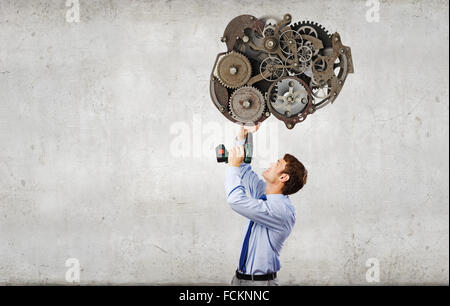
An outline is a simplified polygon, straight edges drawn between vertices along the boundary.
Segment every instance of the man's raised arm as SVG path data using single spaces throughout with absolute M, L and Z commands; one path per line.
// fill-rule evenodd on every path
M 240 170 L 241 182 L 245 189 L 249 191 L 249 192 L 252 197 L 257 199 L 264 193 L 266 185 L 264 180 L 260 179 L 256 173 L 252 170 L 251 165 L 242 162 L 240 165 Z M 239 146 L 244 144 L 247 137 L 252 137 L 252 133 L 256 132 L 259 128 L 259 125 L 252 127 L 247 127 L 241 126 L 240 130 L 235 140 L 235 146 Z
M 242 180 L 239 166 L 242 162 L 244 157 L 244 150 L 243 146 L 232 147 L 229 153 L 228 160 L 229 165 L 227 167 L 226 172 L 225 187 L 227 202 L 234 211 L 245 217 L 274 230 L 281 231 L 283 227 L 282 217 L 279 215 L 274 213 L 266 200 L 251 198 L 246 195 L 245 188 Z

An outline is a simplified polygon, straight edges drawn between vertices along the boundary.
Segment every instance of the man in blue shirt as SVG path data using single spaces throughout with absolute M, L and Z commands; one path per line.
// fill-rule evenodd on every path
M 257 174 L 253 172 L 250 165 L 243 163 L 244 155 L 243 144 L 248 133 L 255 132 L 259 126 L 250 128 L 242 126 L 237 139 L 236 146 L 230 150 L 228 158 L 228 166 L 226 172 L 225 186 L 227 201 L 234 211 L 249 219 L 248 228 L 243 243 L 238 267 L 231 283 L 233 285 L 279 285 L 276 273 L 281 267 L 279 260 L 280 252 L 284 242 L 292 230 L 295 223 L 295 209 L 288 196 L 300 190 L 307 181 L 307 169 L 294 156 L 287 154 L 269 167 L 262 175 L 264 180 L 260 179 Z

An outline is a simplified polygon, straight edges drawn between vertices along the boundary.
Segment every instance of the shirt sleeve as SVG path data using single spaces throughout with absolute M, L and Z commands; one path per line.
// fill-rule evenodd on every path
M 251 165 L 246 163 L 242 162 L 240 166 L 240 172 L 242 184 L 244 187 L 250 194 L 254 198 L 259 199 L 264 192 L 266 185 L 265 181 L 259 178 L 257 174 L 252 170 Z M 239 141 L 236 137 L 235 141 L 235 145 L 243 145 L 246 139 Z
M 245 188 L 241 180 L 241 172 L 239 167 L 228 166 L 226 172 L 225 188 L 226 192 L 227 202 L 234 211 L 247 218 L 270 229 L 277 231 L 283 230 L 283 219 L 273 211 L 268 202 L 260 199 L 249 198 L 246 194 Z

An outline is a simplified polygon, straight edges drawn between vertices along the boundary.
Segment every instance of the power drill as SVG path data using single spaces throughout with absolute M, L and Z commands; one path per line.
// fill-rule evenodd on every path
M 253 151 L 253 143 L 252 134 L 248 133 L 245 140 L 244 147 L 244 163 L 248 163 L 247 164 L 251 163 Z M 228 163 L 228 152 L 224 144 L 221 144 L 216 147 L 216 156 L 218 164 L 223 162 Z

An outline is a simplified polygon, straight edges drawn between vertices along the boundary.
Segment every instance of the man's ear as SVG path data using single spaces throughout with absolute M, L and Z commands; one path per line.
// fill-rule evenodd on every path
M 282 173 L 280 177 L 280 181 L 284 183 L 284 182 L 288 181 L 290 177 L 289 178 L 289 174 L 285 173 Z

